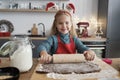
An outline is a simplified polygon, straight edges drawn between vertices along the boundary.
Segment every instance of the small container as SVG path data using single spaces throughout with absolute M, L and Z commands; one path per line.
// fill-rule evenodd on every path
M 38 29 L 36 25 L 37 24 L 33 24 L 33 26 L 31 30 L 32 35 L 38 35 Z

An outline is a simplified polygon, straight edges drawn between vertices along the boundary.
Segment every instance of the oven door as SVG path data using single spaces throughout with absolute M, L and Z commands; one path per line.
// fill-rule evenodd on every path
M 97 57 L 101 58 L 105 58 L 106 45 L 106 43 L 104 42 L 98 42 L 92 41 L 94 42 L 83 42 L 84 45 L 85 43 L 85 45 L 96 53 Z
M 96 53 L 97 57 L 101 58 L 105 58 L 105 46 L 87 46 Z

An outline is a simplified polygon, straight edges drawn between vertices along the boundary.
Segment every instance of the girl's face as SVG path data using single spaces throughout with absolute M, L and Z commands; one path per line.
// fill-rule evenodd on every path
M 63 34 L 69 33 L 69 32 L 71 29 L 72 24 L 71 21 L 70 16 L 64 15 L 62 15 L 58 17 L 56 22 L 56 26 L 58 31 Z

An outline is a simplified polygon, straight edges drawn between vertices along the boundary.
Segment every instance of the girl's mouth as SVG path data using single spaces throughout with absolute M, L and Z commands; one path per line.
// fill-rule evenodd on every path
M 61 29 L 61 31 L 66 31 L 66 29 Z

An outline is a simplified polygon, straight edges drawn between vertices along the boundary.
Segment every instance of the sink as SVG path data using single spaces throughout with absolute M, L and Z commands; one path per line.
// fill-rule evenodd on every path
M 41 35 L 27 35 L 30 37 L 44 37 Z
M 41 35 L 27 35 L 25 36 L 32 37 L 44 37 Z M 17 34 L 14 36 L 21 36 L 26 34 Z

